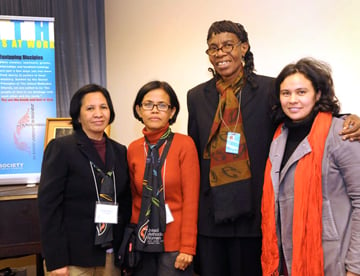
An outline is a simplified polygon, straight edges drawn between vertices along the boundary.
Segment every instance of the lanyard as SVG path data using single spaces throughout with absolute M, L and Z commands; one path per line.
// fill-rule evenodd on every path
M 100 170 L 92 161 L 90 161 L 90 165 L 93 176 L 95 186 L 98 202 L 100 202 L 100 200 L 98 188 L 97 182 L 94 171 L 94 167 L 95 167 Z M 114 192 L 114 203 L 117 204 L 116 194 L 116 187 L 115 183 L 116 183 L 115 177 L 115 173 L 116 172 L 112 171 L 113 178 Z
M 239 100 L 237 117 L 235 126 L 233 131 L 232 132 L 236 132 L 235 131 L 239 120 L 240 113 L 241 97 L 241 92 L 242 92 L 240 89 L 239 96 Z M 220 106 L 219 115 L 220 119 L 225 126 L 228 130 L 229 131 L 231 132 L 232 131 L 231 130 L 224 120 L 222 114 L 222 109 Z M 221 96 L 219 93 L 219 102 L 221 97 Z

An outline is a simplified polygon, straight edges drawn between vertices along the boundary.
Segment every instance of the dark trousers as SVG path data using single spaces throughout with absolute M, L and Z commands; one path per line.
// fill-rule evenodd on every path
M 138 266 L 137 266 L 133 275 L 136 276 L 193 276 L 193 265 L 191 265 L 184 271 L 175 268 L 174 266 L 176 258 L 179 252 L 167 252 L 163 253 L 142 253 L 142 258 Z
M 247 276 L 262 276 L 261 263 L 261 238 L 219 238 L 209 237 L 198 235 L 198 248 L 195 262 L 196 272 L 201 276 Z

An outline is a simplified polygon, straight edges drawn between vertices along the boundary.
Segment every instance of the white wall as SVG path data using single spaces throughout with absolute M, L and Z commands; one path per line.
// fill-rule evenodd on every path
M 213 21 L 227 19 L 242 23 L 248 32 L 251 48 L 254 56 L 257 73 L 275 77 L 285 65 L 302 57 L 309 56 L 324 60 L 331 65 L 337 94 L 342 104 L 342 111 L 360 114 L 359 103 L 360 87 L 358 80 L 360 60 L 360 21 L 358 13 L 360 9 L 360 0 L 246 0 L 151 0 L 105 0 L 107 68 L 107 85 L 115 105 L 116 119 L 111 128 L 111 136 L 125 145 L 141 135 L 142 124 L 133 118 L 132 105 L 139 88 L 148 81 L 157 79 L 169 82 L 178 94 L 181 107 L 178 119 L 172 130 L 187 133 L 187 119 L 186 96 L 187 91 L 194 86 L 209 79 L 211 75 L 207 70 L 210 64 L 205 53 L 207 30 Z

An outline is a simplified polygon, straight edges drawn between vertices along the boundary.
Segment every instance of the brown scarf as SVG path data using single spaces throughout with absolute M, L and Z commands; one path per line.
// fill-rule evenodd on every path
M 313 125 L 307 138 L 310 144 L 312 151 L 299 160 L 295 171 L 294 194 L 293 235 L 293 255 L 291 275 L 295 276 L 312 275 L 324 275 L 323 260 L 322 237 L 322 162 L 325 143 L 331 125 L 332 117 L 330 113 L 319 112 L 314 121 Z M 263 275 L 279 275 L 278 271 L 279 261 L 278 238 L 276 233 L 275 212 L 275 200 L 273 186 L 271 176 L 271 162 L 268 158 L 266 166 L 261 213 L 262 211 L 262 232 L 263 236 L 262 253 L 261 262 L 262 260 Z M 281 126 L 279 126 L 274 136 L 274 141 L 281 133 Z
M 210 186 L 213 187 L 231 183 L 237 181 L 251 178 L 250 164 L 242 120 L 242 116 L 239 108 L 240 104 L 236 95 L 241 91 L 245 84 L 245 80 L 242 74 L 240 74 L 233 85 L 225 82 L 221 79 L 217 81 L 216 86 L 220 94 L 220 99 L 206 147 L 204 153 L 204 159 L 210 159 Z M 227 153 L 225 152 L 228 132 L 233 132 L 240 133 L 240 144 L 238 154 Z M 224 170 L 225 164 L 228 169 Z
M 242 72 L 233 84 L 226 83 L 221 80 L 217 81 L 216 86 L 219 93 L 219 103 L 206 147 L 204 153 L 204 159 L 210 159 L 210 170 L 209 179 L 212 197 L 212 212 L 214 216 L 214 220 L 215 224 L 232 222 L 241 217 L 248 217 L 253 215 L 254 211 L 251 181 L 251 177 L 250 164 L 245 136 L 242 121 L 242 116 L 240 110 L 240 104 L 236 96 L 246 84 Z M 226 153 L 227 136 L 229 132 L 234 132 L 240 135 L 240 142 L 238 152 L 232 153 Z

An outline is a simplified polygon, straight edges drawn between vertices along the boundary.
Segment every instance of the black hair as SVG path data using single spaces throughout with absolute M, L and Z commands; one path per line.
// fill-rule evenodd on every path
M 72 97 L 70 104 L 70 113 L 71 121 L 74 130 L 81 129 L 82 127 L 80 122 L 79 121 L 80 111 L 82 104 L 82 100 L 85 95 L 89 93 L 93 93 L 98 92 L 102 93 L 106 99 L 110 111 L 110 115 L 109 124 L 110 124 L 114 121 L 115 115 L 115 114 L 111 98 L 109 93 L 107 89 L 97 84 L 87 84 L 78 89 Z
M 247 32 L 242 24 L 233 22 L 228 20 L 225 20 L 213 22 L 208 31 L 207 37 L 207 41 L 209 41 L 213 35 L 214 35 L 226 32 L 235 34 L 242 43 L 246 42 L 249 46 L 248 50 L 245 55 L 244 58 L 245 63 L 244 68 L 244 73 L 247 80 L 253 88 L 258 87 L 254 79 L 253 72 L 255 71 L 253 54 L 250 50 L 250 45 Z M 211 68 L 208 69 L 213 72 L 214 76 L 217 73 Z
M 180 109 L 180 105 L 176 94 L 172 87 L 166 82 L 165 81 L 161 81 L 155 80 L 156 81 L 151 81 L 142 86 L 138 92 L 135 99 L 133 106 L 133 113 L 136 119 L 137 119 L 142 122 L 143 122 L 142 118 L 139 116 L 136 110 L 136 106 L 140 106 L 145 95 L 149 92 L 155 89 L 162 89 L 169 95 L 171 108 L 177 108 L 173 117 L 169 119 L 169 123 L 170 125 L 174 123 L 175 123 L 178 114 Z
M 281 108 L 280 99 L 280 86 L 285 78 L 296 73 L 300 73 L 310 81 L 316 93 L 321 92 L 320 99 L 315 103 L 314 110 L 315 114 L 319 111 L 332 113 L 334 115 L 338 115 L 340 111 L 340 104 L 335 94 L 333 80 L 331 74 L 331 67 L 326 63 L 309 57 L 307 58 L 303 58 L 295 63 L 291 63 L 284 67 L 278 76 L 275 80 L 275 88 L 272 100 L 273 101 L 272 106 L 274 120 L 277 122 L 281 122 L 286 116 Z

